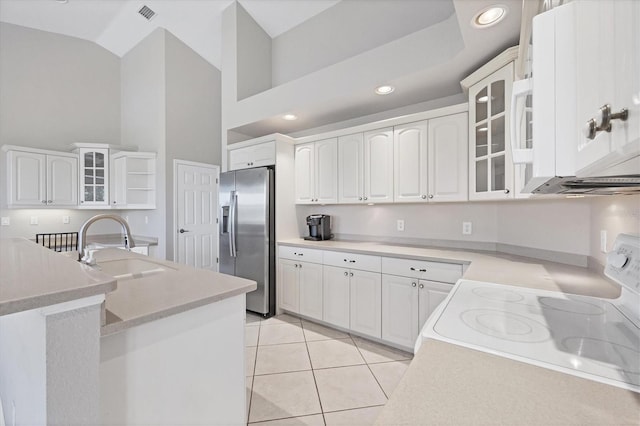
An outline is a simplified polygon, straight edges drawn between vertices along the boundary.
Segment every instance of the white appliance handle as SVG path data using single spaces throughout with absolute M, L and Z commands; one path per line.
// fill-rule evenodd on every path
M 517 113 L 516 108 L 517 100 L 526 96 L 532 93 L 533 85 L 533 78 L 521 80 L 513 82 L 511 101 L 510 122 L 511 143 L 513 164 L 525 164 L 533 162 L 533 149 L 527 148 L 519 148 L 517 142 L 520 141 L 521 136 L 520 127 L 516 122 Z

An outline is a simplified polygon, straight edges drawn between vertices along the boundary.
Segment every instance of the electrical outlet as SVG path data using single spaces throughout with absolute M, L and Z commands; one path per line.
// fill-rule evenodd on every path
M 462 230 L 462 234 L 465 235 L 471 235 L 472 233 L 472 222 L 463 222 Z
M 404 231 L 405 227 L 405 221 L 401 219 L 398 219 L 397 222 L 397 230 L 400 231 Z
M 2 217 L 1 220 L 0 225 L 3 226 L 9 226 L 10 224 L 10 217 Z
M 33 225 L 38 225 L 38 216 L 31 216 L 30 219 L 30 224 Z
M 70 216 L 62 216 L 62 223 L 65 224 L 70 224 Z
M 600 233 L 600 248 L 601 252 L 606 253 L 607 253 L 607 231 L 605 230 L 601 230 Z

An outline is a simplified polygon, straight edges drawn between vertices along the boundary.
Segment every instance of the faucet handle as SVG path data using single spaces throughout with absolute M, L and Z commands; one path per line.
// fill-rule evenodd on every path
M 87 250 L 87 252 L 83 258 L 82 257 L 82 262 L 86 264 L 91 266 L 96 265 L 96 260 L 94 256 L 95 252 L 99 250 L 93 249 L 90 250 Z

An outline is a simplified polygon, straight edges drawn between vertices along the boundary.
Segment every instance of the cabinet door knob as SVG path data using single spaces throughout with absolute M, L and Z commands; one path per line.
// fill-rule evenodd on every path
M 368 197 L 364 197 L 365 202 L 367 199 L 368 201 Z
M 362 201 L 363 198 L 361 197 L 357 198 L 360 200 L 358 201 Z
M 424 289 L 424 284 L 421 283 L 419 286 L 420 289 Z
M 299 268 L 302 268 L 303 265 L 301 264 L 299 264 Z
M 52 200 L 47 200 L 47 203 L 50 204 L 52 203 Z
M 434 198 L 433 194 L 430 194 L 429 197 L 429 199 L 433 199 Z
M 343 259 L 344 262 L 348 262 L 348 260 L 347 259 Z
M 427 198 L 426 195 L 422 195 L 421 197 L 422 199 L 426 199 Z
M 348 272 L 345 271 L 344 274 L 344 276 L 348 276 Z
M 509 194 L 510 192 L 510 191 L 507 187 L 504 191 L 505 194 Z
M 355 275 L 352 273 L 350 273 L 349 276 L 352 277 Z
M 294 267 L 297 268 L 298 268 L 298 264 L 294 264 Z
M 48 202 L 45 200 L 40 201 L 44 204 L 45 204 Z
M 417 285 L 417 283 L 416 282 L 412 282 L 412 287 L 416 287 Z

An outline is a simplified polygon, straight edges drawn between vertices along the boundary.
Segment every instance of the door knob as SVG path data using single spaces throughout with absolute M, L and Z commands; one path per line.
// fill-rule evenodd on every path
M 181 234 L 187 232 L 191 232 L 188 230 L 186 230 L 182 228 L 178 231 L 181 233 Z

